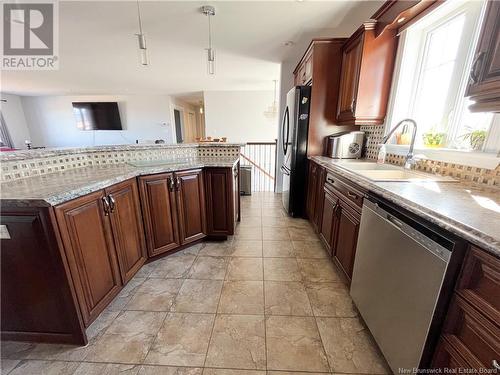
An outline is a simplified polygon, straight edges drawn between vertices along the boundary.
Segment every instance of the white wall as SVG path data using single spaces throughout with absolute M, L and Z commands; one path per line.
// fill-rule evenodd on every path
M 30 133 L 26 121 L 20 97 L 16 95 L 5 94 L 3 92 L 0 97 L 7 102 L 1 102 L 1 110 L 10 135 L 15 148 L 25 148 L 25 140 L 30 140 Z
M 137 138 L 141 142 L 153 141 L 157 139 L 163 139 L 168 143 L 173 143 L 173 137 L 170 96 L 164 95 L 132 95 L 126 96 L 120 95 L 96 96 L 56 96 L 22 97 L 22 103 L 33 146 L 61 147 L 121 144 L 134 144 Z M 72 108 L 72 101 L 114 101 L 118 102 L 123 131 L 85 131 L 77 129 Z
M 205 121 L 206 136 L 219 137 L 227 137 L 229 142 L 246 142 L 273 141 L 277 138 L 278 132 L 278 115 L 273 119 L 267 118 L 264 113 L 273 102 L 273 97 L 274 93 L 271 91 L 204 91 Z

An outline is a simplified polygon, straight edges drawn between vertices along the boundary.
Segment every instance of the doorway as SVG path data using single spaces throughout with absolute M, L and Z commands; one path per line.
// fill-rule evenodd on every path
M 176 137 L 176 142 L 179 143 L 183 143 L 183 126 L 182 121 L 183 115 L 179 109 L 174 109 L 174 118 Z

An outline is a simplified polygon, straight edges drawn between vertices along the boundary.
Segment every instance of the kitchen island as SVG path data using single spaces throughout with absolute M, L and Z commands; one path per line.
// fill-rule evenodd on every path
M 82 344 L 87 342 L 85 330 L 145 263 L 196 243 L 207 237 L 223 239 L 234 233 L 235 221 L 239 220 L 239 144 L 194 145 L 109 146 L 90 148 L 25 151 L 2 155 L 1 214 L 2 236 L 2 339 Z

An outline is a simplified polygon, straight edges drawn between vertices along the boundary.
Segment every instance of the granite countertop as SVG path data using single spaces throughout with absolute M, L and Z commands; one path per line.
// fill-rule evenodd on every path
M 218 158 L 199 158 L 172 160 L 160 165 L 136 167 L 130 164 L 113 164 L 105 166 L 90 166 L 38 176 L 29 177 L 8 182 L 1 183 L 1 201 L 3 207 L 53 206 L 73 199 L 137 176 L 205 167 L 232 167 L 238 162 L 239 158 Z
M 427 220 L 500 257 L 500 189 L 493 187 L 484 187 L 458 182 L 375 182 L 349 170 L 339 167 L 339 161 L 326 157 L 315 156 L 310 158 L 325 168 L 338 174 L 376 194 L 405 208 Z M 341 163 L 347 163 L 344 159 Z

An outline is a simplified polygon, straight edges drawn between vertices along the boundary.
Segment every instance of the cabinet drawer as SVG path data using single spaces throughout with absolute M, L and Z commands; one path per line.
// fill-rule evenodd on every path
M 443 334 L 447 341 L 466 358 L 467 362 L 474 366 L 489 368 L 493 368 L 493 361 L 500 359 L 500 328 L 493 322 L 486 318 L 478 311 L 458 295 L 452 301 L 444 327 Z
M 363 193 L 356 189 L 339 180 L 337 176 L 331 173 L 327 173 L 325 185 L 327 186 L 334 187 L 337 191 L 341 193 L 343 197 L 352 202 L 361 209 L 363 202 Z
M 435 352 L 432 366 L 433 368 L 448 369 L 458 372 L 459 369 L 463 369 L 470 368 L 469 364 L 465 360 L 459 352 L 452 346 L 448 343 L 444 337 L 441 338 L 437 346 L 436 352 Z
M 497 258 L 478 248 L 472 246 L 466 256 L 460 278 L 457 284 L 457 293 L 461 296 L 494 322 L 500 322 L 500 259 Z

